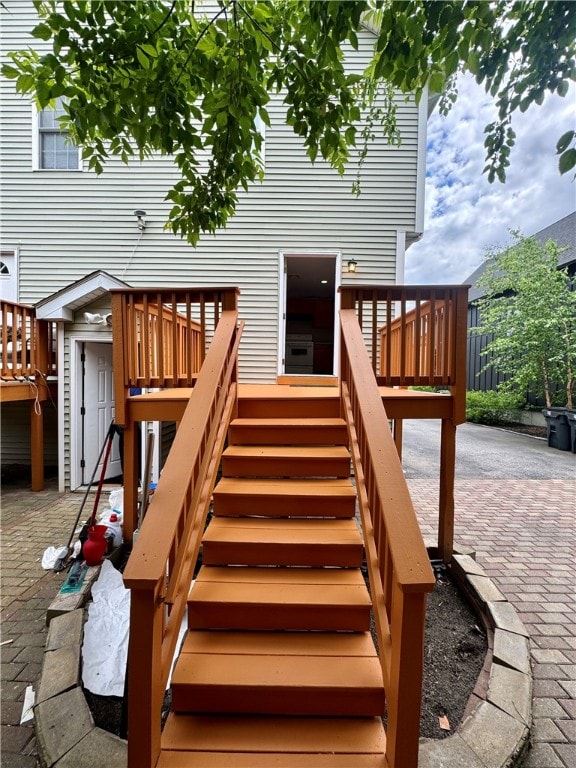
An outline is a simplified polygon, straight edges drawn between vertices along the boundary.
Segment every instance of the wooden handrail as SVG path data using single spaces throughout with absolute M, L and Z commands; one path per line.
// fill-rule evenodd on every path
M 243 324 L 238 324 L 237 310 L 223 310 L 210 347 L 176 435 L 153 498 L 124 572 L 124 583 L 132 590 L 131 603 L 128 675 L 128 768 L 153 768 L 160 754 L 161 706 L 209 507 L 229 423 L 237 408 L 237 355 Z
M 1 299 L 0 304 L 0 378 L 9 380 L 24 377 L 28 378 L 39 376 L 44 377 L 56 375 L 57 367 L 55 343 L 56 337 L 56 328 L 54 323 L 37 319 L 34 307 Z
M 426 593 L 433 589 L 435 581 L 374 374 L 355 311 L 349 308 L 341 310 L 341 408 L 348 425 L 365 546 L 367 564 L 387 702 L 388 715 L 386 756 L 388 768 L 416 768 L 418 760 L 420 707 L 421 700 Z
M 365 317 L 371 317 L 367 336 L 371 337 L 371 354 L 372 366 L 380 386 L 435 386 L 449 389 L 454 399 L 454 423 L 465 422 L 466 355 L 468 286 L 456 285 L 427 286 L 361 286 L 341 288 L 343 309 L 356 309 L 361 327 L 366 324 Z
M 223 312 L 237 309 L 238 288 L 201 288 L 195 289 L 173 288 L 146 288 L 141 289 L 125 288 L 111 290 L 114 357 L 115 422 L 119 425 L 126 425 L 125 401 L 131 388 L 164 388 L 193 387 L 205 357 L 207 344 L 213 333 Z M 207 309 L 212 304 L 213 317 L 208 319 Z

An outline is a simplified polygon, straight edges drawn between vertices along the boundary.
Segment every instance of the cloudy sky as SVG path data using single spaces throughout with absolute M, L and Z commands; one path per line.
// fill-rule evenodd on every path
M 535 106 L 512 119 L 517 136 L 505 185 L 497 181 L 490 185 L 482 171 L 485 164 L 483 128 L 495 117 L 495 111 L 484 91 L 470 78 L 461 80 L 458 99 L 448 117 L 444 118 L 435 111 L 429 120 L 428 131 L 425 228 L 423 238 L 407 250 L 405 280 L 406 284 L 462 283 L 482 261 L 487 249 L 506 245 L 510 241 L 509 230 L 514 229 L 530 236 L 576 209 L 576 184 L 571 173 L 561 176 L 557 170 L 556 141 L 566 131 L 573 128 L 576 103 L 576 92 L 573 87 L 567 97 L 548 96 L 541 107 Z

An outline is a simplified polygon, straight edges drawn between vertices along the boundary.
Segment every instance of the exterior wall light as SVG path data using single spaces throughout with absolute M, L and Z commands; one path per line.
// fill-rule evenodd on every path
M 348 260 L 347 265 L 347 269 L 348 273 L 356 273 L 357 269 L 357 261 L 352 258 Z
M 146 228 L 146 222 L 145 218 L 146 214 L 146 211 L 138 209 L 140 210 L 134 210 L 134 214 L 137 218 L 137 224 L 138 228 L 142 231 Z

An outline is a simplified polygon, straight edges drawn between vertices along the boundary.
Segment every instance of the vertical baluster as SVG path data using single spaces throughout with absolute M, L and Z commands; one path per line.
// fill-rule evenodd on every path
M 137 330 L 136 313 L 134 305 L 134 295 L 129 293 L 128 297 L 122 296 L 123 304 L 123 312 L 125 319 L 125 323 L 124 327 L 126 340 L 125 353 L 125 368 L 126 376 L 125 383 L 128 387 L 135 386 L 135 379 L 137 367 L 137 357 L 138 353 L 137 344 Z
M 150 328 L 148 320 L 149 315 L 148 294 L 145 293 L 142 298 L 142 313 L 143 321 L 140 335 L 142 350 L 141 356 L 142 368 L 142 375 L 144 379 L 144 386 L 149 386 L 151 375 L 151 353 L 150 332 Z
M 421 360 L 421 312 L 422 298 L 420 290 L 417 290 L 415 294 L 415 309 L 414 332 L 413 342 L 414 344 L 414 382 L 416 385 L 420 384 Z
M 8 337 L 9 317 L 8 304 L 2 301 L 2 327 L 1 331 L 2 335 L 2 348 L 1 373 L 3 376 L 10 374 L 10 367 L 8 361 Z M 10 321 L 10 326 L 13 327 L 13 320 Z M 13 318 L 13 310 L 11 315 Z
M 430 378 L 429 383 L 432 387 L 435 383 L 434 379 L 436 372 L 435 360 L 436 358 L 436 292 L 431 289 L 430 298 L 429 318 L 428 339 L 428 351 L 429 357 L 428 361 L 429 373 Z
M 385 369 L 388 380 L 387 384 L 391 384 L 389 380 L 392 375 L 391 361 L 392 345 L 392 294 L 389 288 L 386 293 L 386 327 L 387 327 L 385 355 L 386 363 Z M 383 352 L 381 349 L 381 355 Z
M 200 368 L 204 361 L 206 353 L 206 314 L 205 297 L 202 291 L 199 298 L 200 302 L 200 320 L 201 324 L 200 337 Z
M 400 385 L 404 385 L 406 376 L 406 294 L 405 290 L 401 290 L 400 308 L 401 312 L 400 335 Z
M 377 336 L 378 332 L 378 307 L 377 294 L 376 290 L 373 290 L 372 295 L 372 347 L 371 351 L 372 359 L 372 367 L 375 374 L 377 373 L 377 356 L 378 352 L 377 348 L 378 338 Z
M 173 291 L 171 295 L 172 309 L 172 317 L 170 326 L 172 342 L 172 387 L 178 387 L 178 376 L 180 369 L 180 358 L 178 344 L 179 323 L 178 318 L 178 308 L 176 295 Z
M 190 387 L 192 384 L 193 362 L 194 358 L 193 345 L 194 338 L 192 329 L 191 306 L 191 301 L 190 292 L 186 290 L 185 297 L 185 311 L 186 319 L 185 344 L 186 386 Z
M 156 297 L 157 313 L 157 321 L 158 325 L 157 330 L 157 336 L 158 350 L 157 354 L 158 372 L 158 386 L 162 387 L 166 385 L 165 378 L 164 342 L 163 323 L 163 311 L 164 313 L 163 301 L 161 293 L 158 293 Z

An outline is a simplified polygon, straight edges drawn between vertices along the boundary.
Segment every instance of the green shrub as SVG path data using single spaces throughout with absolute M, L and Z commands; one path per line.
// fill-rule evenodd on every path
M 487 425 L 498 424 L 518 420 L 518 412 L 523 404 L 523 398 L 513 393 L 508 393 L 492 390 L 487 391 L 468 391 L 466 395 L 466 416 L 468 421 Z

